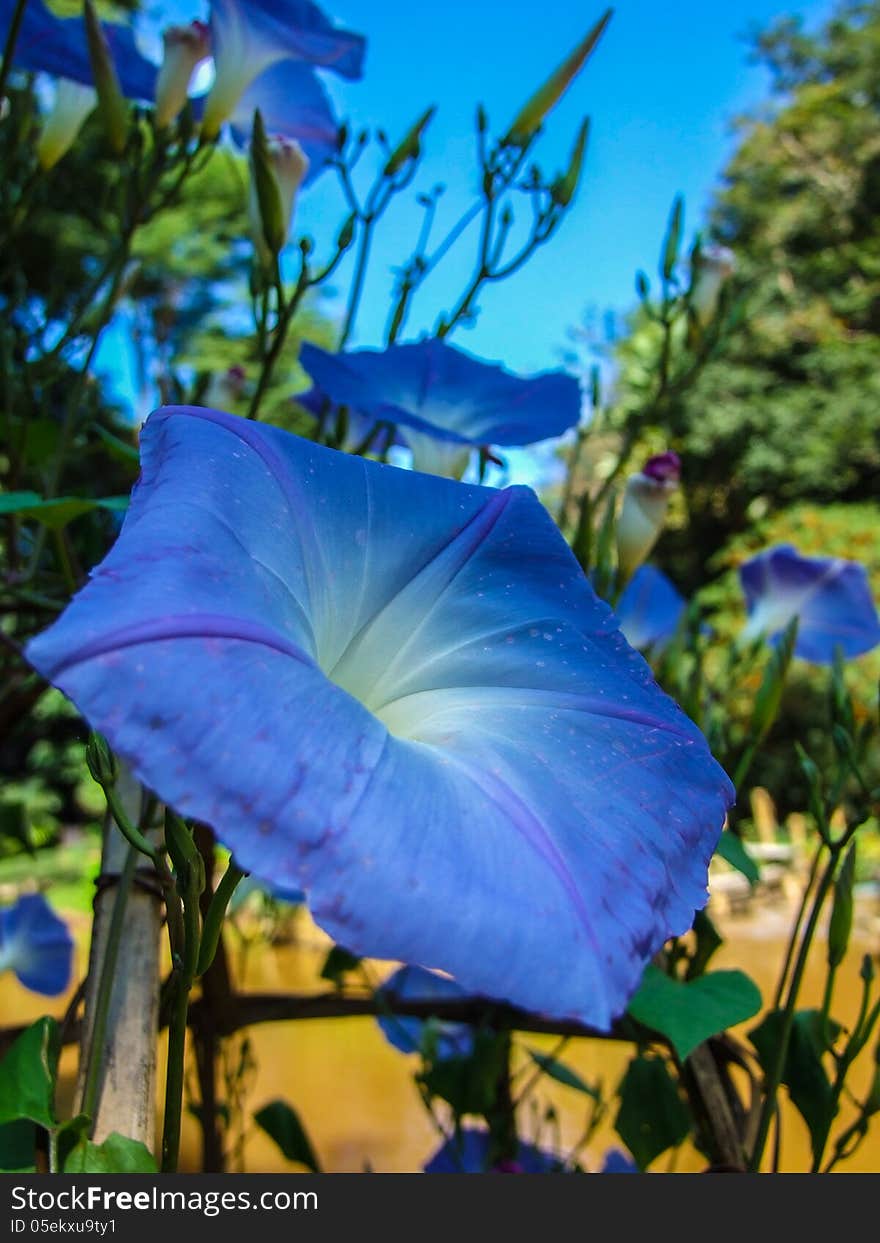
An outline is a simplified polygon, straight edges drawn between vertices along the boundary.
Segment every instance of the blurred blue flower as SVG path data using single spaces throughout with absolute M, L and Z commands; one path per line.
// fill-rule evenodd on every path
M 285 61 L 302 62 L 330 70 L 350 80 L 362 77 L 365 42 L 363 36 L 337 28 L 311 0 L 210 0 L 210 21 L 216 76 L 206 102 L 203 123 L 205 135 L 215 136 L 223 122 L 233 116 L 247 89 L 267 71 Z
M 685 601 L 667 576 L 653 565 L 643 564 L 629 580 L 617 603 L 616 612 L 622 633 L 633 647 L 640 650 L 663 644 L 675 634 L 686 606 Z
M 25 987 L 32 991 L 49 996 L 57 995 L 65 991 L 69 983 L 72 965 L 73 943 L 66 925 L 54 913 L 41 894 L 21 896 L 13 906 L 0 909 L 0 972 L 11 970 Z
M 668 936 L 686 931 L 706 897 L 707 870 L 733 790 L 699 731 L 655 683 L 646 664 L 621 637 L 610 609 L 597 599 L 553 522 L 528 488 L 488 489 L 404 471 L 325 448 L 278 430 L 206 408 L 166 408 L 151 415 L 141 435 L 142 471 L 118 542 L 56 623 L 27 646 L 33 666 L 64 691 L 160 799 L 213 827 L 241 866 L 269 886 L 304 890 L 317 923 L 354 954 L 438 967 L 471 992 L 607 1028 L 638 985 L 645 964 Z
M 80 17 L 60 18 L 50 11 L 42 0 L 28 0 L 15 48 L 14 63 L 17 67 L 34 72 L 43 72 L 90 86 L 94 83 L 84 20 Z M 130 99 L 152 101 L 155 94 L 157 66 L 143 56 L 137 48 L 131 28 L 121 23 L 103 22 L 103 30 L 114 61 L 123 93 Z M 0 28 L 8 28 L 16 6 L 16 0 L 0 0 Z
M 419 967 L 405 966 L 396 971 L 377 992 L 378 999 L 392 1012 L 396 1001 L 436 1001 L 458 1000 L 468 995 L 455 981 Z M 381 1030 L 391 1045 L 403 1053 L 417 1053 L 422 1051 L 426 1020 L 392 1014 L 381 1015 L 378 1020 Z M 439 1021 L 434 1021 L 435 1049 L 437 1060 L 469 1057 L 473 1050 L 473 1030 L 468 1024 Z
M 793 546 L 782 544 L 764 551 L 740 566 L 740 577 L 749 616 L 741 638 L 750 639 L 763 635 L 774 643 L 794 617 L 799 618 L 795 654 L 805 660 L 821 664 L 833 663 L 835 648 L 839 645 L 847 659 L 865 653 L 880 643 L 880 624 L 865 569 L 858 563 L 837 558 L 816 558 L 801 556 Z
M 476 1174 L 481 1173 L 505 1173 L 544 1174 L 562 1171 L 562 1164 L 559 1159 L 524 1141 L 520 1141 L 515 1160 L 502 1162 L 492 1167 L 488 1167 L 490 1143 L 489 1132 L 474 1128 L 464 1128 L 459 1134 L 446 1141 L 424 1167 L 424 1172 L 429 1174 L 452 1173 Z
M 233 135 L 240 147 L 249 140 L 255 109 L 261 110 L 268 135 L 298 140 L 310 162 L 307 183 L 323 171 L 336 146 L 338 124 L 324 88 L 306 59 L 324 65 L 337 47 L 339 60 L 325 66 L 354 77 L 364 46 L 360 37 L 339 32 L 321 35 L 322 22 L 330 32 L 336 31 L 315 7 L 300 0 L 290 6 L 226 1 L 212 5 L 212 31 L 215 42 L 224 39 L 235 70 L 242 70 L 230 49 L 231 31 L 249 39 L 256 32 L 266 35 L 289 8 L 300 16 L 306 28 L 295 27 L 267 61 L 262 57 L 260 70 L 244 82 L 228 113 Z M 15 64 L 22 69 L 45 73 L 91 87 L 93 76 L 83 18 L 57 18 L 41 0 L 29 0 L 16 46 Z M 156 97 L 160 68 L 140 52 L 130 26 L 105 21 L 103 25 L 123 93 L 128 99 L 150 102 Z M 0 26 L 8 25 L 15 7 L 15 0 L 0 0 Z M 209 104 L 203 97 L 193 101 L 196 118 L 203 117 Z M 69 99 L 61 100 L 68 114 L 72 113 Z M 315 52 L 314 59 L 304 55 L 311 46 Z M 90 108 L 77 117 L 76 129 Z M 167 123 L 176 109 L 169 104 Z
M 600 1173 L 607 1174 L 634 1174 L 639 1172 L 638 1167 L 631 1157 L 618 1148 L 611 1148 L 606 1154 L 604 1163 Z
M 382 351 L 366 350 L 331 353 L 310 344 L 303 345 L 299 360 L 319 391 L 306 395 L 307 408 L 313 409 L 323 396 L 334 406 L 346 406 L 357 422 L 352 438 L 360 439 L 371 427 L 381 422 L 396 426 L 398 439 L 412 451 L 414 468 L 423 472 L 461 476 L 475 446 L 521 446 L 560 435 L 577 424 L 582 404 L 578 380 L 560 371 L 522 378 L 434 338 L 413 344 L 393 345 Z

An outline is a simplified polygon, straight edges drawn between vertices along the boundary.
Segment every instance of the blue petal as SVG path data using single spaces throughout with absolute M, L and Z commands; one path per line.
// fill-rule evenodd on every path
M 233 139 L 242 147 L 250 141 L 255 109 L 260 109 L 267 134 L 297 140 L 310 162 L 305 184 L 309 183 L 328 167 L 328 162 L 335 153 L 339 127 L 326 93 L 313 70 L 306 65 L 288 60 L 267 69 L 247 88 L 231 119 Z
M 378 996 L 392 1012 L 396 1000 L 414 1001 L 459 1000 L 468 995 L 455 981 L 419 967 L 406 966 L 396 971 L 378 991 Z M 406 1054 L 421 1052 L 426 1020 L 392 1014 L 378 1018 L 381 1030 L 391 1045 Z M 473 1050 L 473 1030 L 467 1024 L 447 1022 L 434 1023 L 437 1035 L 436 1054 L 438 1060 L 469 1057 Z
M 488 1167 L 490 1142 L 488 1132 L 474 1128 L 465 1128 L 456 1136 L 450 1139 L 437 1151 L 424 1168 L 425 1173 L 480 1173 L 491 1172 Z M 527 1142 L 520 1141 L 515 1161 L 518 1171 L 496 1167 L 500 1172 L 541 1173 L 559 1172 L 561 1163 L 558 1159 Z
M 800 658 L 819 664 L 833 663 L 835 648 L 839 645 L 848 659 L 870 650 L 880 643 L 880 624 L 865 569 L 858 563 L 837 558 L 814 558 L 802 556 L 791 545 L 778 545 L 759 554 L 740 567 L 740 577 L 746 600 L 749 618 L 744 634 L 748 637 L 764 634 L 774 643 L 793 618 L 798 617 L 798 633 L 794 651 Z
M 306 0 L 211 0 L 211 23 L 218 56 L 222 54 L 222 43 L 228 32 L 246 27 L 250 36 L 283 52 L 286 57 L 311 63 L 353 80 L 362 77 L 366 42 L 363 36 L 336 27 L 316 5 Z
M 579 421 L 581 404 L 578 380 L 560 371 L 522 379 L 497 365 L 484 362 L 438 339 L 428 339 L 414 344 L 394 345 L 382 351 L 364 350 L 333 354 L 307 343 L 301 347 L 300 362 L 314 382 L 335 404 L 348 406 L 373 421 L 382 419 L 401 427 L 404 440 L 407 430 L 463 445 L 518 446 L 561 435 Z
M 633 1159 L 619 1149 L 614 1148 L 607 1151 L 601 1174 L 632 1174 L 640 1172 Z
M 152 789 L 182 813 L 212 824 L 241 866 L 269 885 L 305 889 L 315 920 L 353 953 L 441 968 L 471 992 L 607 1028 L 638 985 L 644 965 L 669 935 L 686 932 L 706 896 L 707 868 L 733 791 L 698 730 L 656 685 L 645 662 L 627 646 L 549 517 L 528 488 L 495 491 L 399 470 L 323 448 L 281 431 L 201 408 L 169 408 L 152 415 L 142 434 L 142 474 L 117 544 L 57 623 L 27 647 L 33 665 L 66 693 Z
M 11 969 L 26 988 L 43 995 L 54 996 L 65 991 L 69 983 L 72 964 L 73 942 L 67 927 L 54 913 L 41 894 L 23 896 L 12 906 L 0 910 L 0 969 Z
M 627 584 L 616 606 L 617 617 L 622 632 L 629 643 L 639 651 L 668 640 L 675 634 L 685 609 L 685 601 L 665 574 L 652 565 L 643 564 L 636 571 Z
M 94 83 L 84 23 L 81 17 L 61 19 L 55 16 L 41 0 L 28 0 L 16 45 L 14 62 L 18 67 L 34 72 L 43 72 L 89 85 Z M 148 101 L 154 99 L 157 68 L 138 51 L 131 29 L 126 25 L 104 22 L 103 27 L 113 58 L 123 93 L 127 98 Z M 14 0 L 0 0 L 0 26 L 8 27 L 16 5 Z

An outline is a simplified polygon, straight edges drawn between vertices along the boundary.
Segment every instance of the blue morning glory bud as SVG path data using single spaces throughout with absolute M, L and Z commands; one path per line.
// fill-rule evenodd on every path
M 621 637 L 610 609 L 596 597 L 559 530 L 529 488 L 487 489 L 408 471 L 332 450 L 272 427 L 199 407 L 168 408 L 152 414 L 140 435 L 141 474 L 116 545 L 55 623 L 26 647 L 32 665 L 70 698 L 142 782 L 181 815 L 211 825 L 241 868 L 272 889 L 303 890 L 316 923 L 354 955 L 429 966 L 450 974 L 466 991 L 607 1029 L 637 987 L 646 963 L 668 936 L 685 932 L 706 899 L 707 870 L 733 790 L 697 728 L 656 684 L 647 665 Z
M 645 564 L 640 566 L 629 580 L 616 605 L 616 612 L 622 633 L 634 648 L 641 650 L 662 645 L 675 634 L 686 607 L 685 600 L 664 573 L 652 565 Z
M 541 1174 L 561 1172 L 563 1163 L 556 1157 L 523 1140 L 519 1142 L 515 1159 L 501 1162 L 494 1166 L 490 1166 L 490 1137 L 488 1132 L 471 1127 L 462 1129 L 460 1133 L 448 1139 L 423 1168 L 427 1174 L 454 1173 L 510 1173 Z
M 680 460 L 674 452 L 668 451 L 650 458 L 641 471 L 632 474 L 627 481 L 622 504 L 615 531 L 619 571 L 623 580 L 627 579 L 648 556 L 663 529 L 670 496 L 678 485 L 680 477 Z
M 700 322 L 705 325 L 711 321 L 717 308 L 723 286 L 736 270 L 736 259 L 734 253 L 728 248 L 719 244 L 711 244 L 695 250 L 691 262 L 691 283 L 688 297 L 690 306 Z
M 197 68 L 211 53 L 210 29 L 205 22 L 193 21 L 185 26 L 173 26 L 162 32 L 164 54 L 156 85 L 155 121 L 158 128 L 164 128 L 172 123 L 186 105 L 193 76 Z
M 94 6 L 93 0 L 85 0 L 84 21 L 94 83 L 98 98 L 98 112 L 109 144 L 114 153 L 121 154 L 125 148 L 128 129 L 128 111 L 114 62 L 111 49 Z
M 21 896 L 13 906 L 0 909 L 0 972 L 10 969 L 27 989 L 45 995 L 54 996 L 64 992 L 69 984 L 72 964 L 73 942 L 66 925 L 57 917 L 41 894 Z
M 393 1014 L 395 1000 L 418 1001 L 446 1001 L 460 999 L 468 995 L 455 981 L 419 967 L 407 966 L 399 969 L 378 989 L 378 997 L 391 1013 L 381 1014 L 378 1020 L 381 1030 L 391 1045 L 405 1054 L 422 1052 L 427 1020 Z M 473 1051 L 474 1036 L 472 1028 L 466 1024 L 443 1021 L 434 1023 L 435 1055 L 437 1060 L 468 1057 Z
M 39 165 L 45 170 L 52 168 L 67 152 L 75 141 L 86 119 L 96 106 L 98 97 L 94 87 L 81 84 L 68 79 L 60 79 L 56 85 L 54 102 L 43 124 L 36 150 Z
M 747 641 L 763 635 L 774 644 L 796 616 L 799 624 L 793 653 L 805 660 L 821 664 L 833 664 L 836 646 L 840 646 L 845 657 L 852 658 L 870 650 L 880 643 L 880 623 L 864 567 L 855 562 L 838 558 L 804 557 L 792 545 L 782 544 L 766 550 L 742 565 L 739 572 L 748 611 L 748 620 L 740 638 Z
M 474 449 L 486 446 L 519 446 L 561 435 L 579 421 L 581 409 L 580 386 L 575 378 L 560 371 L 525 378 L 514 375 L 498 365 L 483 361 L 434 337 L 414 344 L 393 345 L 381 351 L 366 349 L 335 354 L 306 343 L 300 351 L 300 362 L 324 397 L 337 406 L 345 405 L 369 427 L 381 422 L 396 426 L 398 439 L 411 450 L 415 470 L 457 478 L 463 474 Z
M 206 102 L 203 120 L 203 135 L 209 139 L 216 136 L 223 122 L 232 116 L 247 88 L 267 70 L 285 60 L 302 61 L 333 71 L 353 80 L 361 76 L 365 42 L 362 36 L 339 29 L 310 0 L 212 0 L 210 18 L 216 77 Z

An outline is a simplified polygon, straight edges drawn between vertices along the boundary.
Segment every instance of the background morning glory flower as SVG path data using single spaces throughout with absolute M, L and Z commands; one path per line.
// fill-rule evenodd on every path
M 241 867 L 272 888 L 303 889 L 316 922 L 353 953 L 443 969 L 467 991 L 607 1028 L 639 983 L 645 963 L 669 935 L 686 932 L 706 896 L 707 870 L 733 790 L 696 727 L 656 685 L 645 662 L 622 639 L 610 609 L 596 597 L 554 523 L 528 488 L 487 489 L 405 471 L 325 448 L 276 429 L 203 408 L 166 408 L 150 416 L 141 436 L 142 472 L 117 544 L 56 623 L 27 646 L 27 657 L 46 678 L 63 690 L 149 787 L 181 813 L 212 825 Z
M 271 67 L 288 60 L 307 63 L 331 70 L 348 79 L 357 79 L 362 75 L 365 41 L 362 36 L 336 27 L 317 6 L 306 0 L 211 0 L 210 20 L 216 76 L 206 102 L 203 125 L 207 137 L 215 135 L 224 121 L 233 115 L 247 88 Z
M 748 640 L 764 634 L 770 641 L 776 641 L 794 617 L 798 617 L 798 630 L 794 653 L 803 659 L 822 664 L 833 663 L 835 648 L 839 645 L 848 659 L 857 656 L 880 644 L 880 624 L 865 570 L 859 563 L 838 558 L 804 557 L 793 546 L 782 544 L 766 550 L 742 565 L 739 572 L 749 616 L 741 637 Z
M 43 72 L 89 86 L 93 85 L 93 75 L 83 17 L 60 18 L 50 11 L 42 0 L 28 0 L 15 48 L 14 63 L 17 67 L 34 72 Z M 112 55 L 123 93 L 127 98 L 148 101 L 154 99 L 158 67 L 138 51 L 131 28 L 121 23 L 102 22 L 102 28 Z M 0 0 L 0 28 L 8 29 L 16 6 L 15 0 Z
M 582 405 L 578 380 L 562 372 L 549 372 L 524 379 L 434 338 L 413 344 L 393 345 L 381 351 L 365 350 L 331 353 L 307 343 L 301 349 L 300 362 L 320 392 L 307 394 L 308 407 L 313 409 L 323 395 L 334 406 L 346 405 L 358 421 L 358 434 L 381 421 L 396 426 L 398 438 L 411 449 L 416 470 L 461 476 L 475 446 L 521 446 L 561 435 L 578 422 Z
M 636 649 L 643 650 L 667 640 L 675 634 L 686 606 L 685 601 L 668 577 L 656 567 L 643 563 L 629 580 L 618 601 L 615 609 L 620 627 L 628 642 Z
M 417 1001 L 450 1000 L 461 999 L 468 994 L 453 980 L 416 966 L 405 966 L 396 971 L 378 991 L 378 998 L 393 1011 L 395 1000 Z M 404 1053 L 418 1053 L 422 1051 L 426 1020 L 390 1014 L 378 1017 L 379 1026 L 390 1044 Z M 466 1023 L 434 1022 L 436 1059 L 441 1060 L 468 1057 L 473 1050 L 473 1030 Z
M 54 913 L 41 894 L 21 896 L 14 905 L 0 910 L 0 972 L 11 970 L 25 987 L 37 993 L 53 996 L 64 992 L 69 983 L 72 964 L 73 942 L 67 927 Z
M 519 1142 L 515 1160 L 503 1162 L 492 1168 L 488 1167 L 490 1140 L 488 1132 L 474 1128 L 464 1128 L 458 1135 L 451 1138 L 437 1151 L 424 1168 L 424 1173 L 484 1173 L 488 1172 L 511 1173 L 552 1173 L 562 1171 L 559 1159 L 524 1141 Z

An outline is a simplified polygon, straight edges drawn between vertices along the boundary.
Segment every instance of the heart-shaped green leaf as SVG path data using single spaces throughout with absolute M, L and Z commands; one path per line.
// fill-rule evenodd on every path
M 654 966 L 649 966 L 644 974 L 641 985 L 629 1004 L 628 1013 L 640 1023 L 667 1037 L 682 1061 L 706 1039 L 753 1016 L 760 1010 L 762 1001 L 758 987 L 741 971 L 716 971 L 685 983 L 671 978 Z

